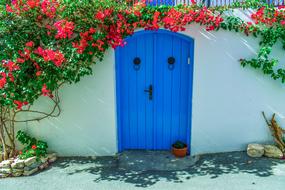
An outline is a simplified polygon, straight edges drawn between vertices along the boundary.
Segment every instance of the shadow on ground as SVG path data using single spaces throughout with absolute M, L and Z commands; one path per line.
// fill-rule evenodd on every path
M 103 181 L 120 181 L 132 184 L 138 187 L 148 187 L 160 181 L 167 181 L 177 183 L 181 183 L 194 177 L 199 176 L 208 176 L 211 178 L 216 178 L 224 174 L 228 174 L 247 173 L 261 177 L 266 177 L 272 175 L 274 166 L 285 162 L 284 160 L 279 160 L 264 158 L 258 158 L 256 159 L 248 157 L 245 152 L 233 152 L 231 153 L 225 153 L 204 155 L 200 157 L 200 159 L 195 165 L 184 170 L 172 171 L 130 171 L 119 167 L 116 159 L 110 157 L 108 158 L 101 158 L 93 160 L 92 159 L 74 158 L 61 158 L 55 163 L 53 167 L 58 167 L 63 169 L 72 167 L 72 165 L 83 165 L 87 164 L 89 166 L 84 168 L 71 170 L 67 173 L 70 175 L 86 172 L 94 175 L 94 182 Z

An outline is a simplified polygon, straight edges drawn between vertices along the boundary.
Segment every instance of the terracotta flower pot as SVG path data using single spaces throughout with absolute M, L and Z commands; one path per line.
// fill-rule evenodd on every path
M 175 155 L 177 157 L 185 157 L 186 156 L 188 147 L 187 146 L 183 148 L 179 148 L 179 149 L 172 146 L 172 151 L 173 155 Z

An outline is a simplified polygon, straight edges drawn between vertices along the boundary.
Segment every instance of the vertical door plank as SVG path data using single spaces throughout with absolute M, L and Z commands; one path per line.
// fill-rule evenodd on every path
M 179 138 L 180 116 L 180 107 L 181 103 L 180 99 L 181 81 L 181 70 L 182 64 L 186 64 L 181 61 L 181 50 L 182 52 L 181 43 L 181 39 L 180 39 L 176 37 L 176 38 L 173 39 L 173 46 L 172 50 L 173 56 L 175 59 L 175 65 L 174 63 L 175 68 L 172 72 L 173 76 L 172 81 L 172 99 L 171 104 L 172 102 L 171 117 L 171 134 L 170 138 L 171 140 L 171 144 L 178 140 L 183 140 Z
M 172 54 L 172 36 L 165 34 L 158 34 L 157 37 L 156 48 L 157 52 L 156 56 L 155 69 L 154 73 L 156 86 L 155 87 L 156 92 L 155 95 L 156 100 L 154 101 L 158 104 L 155 105 L 156 110 L 155 112 L 156 116 L 155 118 L 157 121 L 156 126 L 157 132 L 156 136 L 157 140 L 157 149 L 169 149 L 170 140 L 171 116 L 171 107 L 172 85 L 171 81 L 172 75 L 172 71 L 168 67 L 168 59 Z
M 137 111 L 137 116 L 138 122 L 136 131 L 137 131 L 137 149 L 145 149 L 146 147 L 146 140 L 145 142 L 146 130 L 146 102 L 148 99 L 148 93 L 144 92 L 144 88 L 145 90 L 149 84 L 146 84 L 146 74 L 145 76 L 146 70 L 146 65 L 150 63 L 146 63 L 146 51 L 148 51 L 146 48 L 145 44 L 148 35 L 143 35 L 145 36 L 138 37 L 137 40 L 137 57 L 141 58 L 140 70 L 136 72 L 137 74 L 137 87 L 136 91 L 137 95 L 137 106 L 138 104 Z
M 150 34 L 145 36 L 145 88 L 148 88 L 149 84 L 154 85 L 153 82 L 153 77 L 154 57 L 154 34 Z M 145 116 L 146 123 L 145 121 L 146 133 L 145 137 L 146 145 L 145 149 L 154 149 L 154 127 L 153 122 L 154 118 L 153 111 L 154 113 L 153 102 L 155 97 L 152 98 L 154 99 L 149 101 L 147 93 L 145 96 L 145 103 L 146 109 L 145 107 L 146 117 Z
M 187 142 L 187 136 L 188 138 L 189 134 L 187 134 L 188 114 L 188 110 L 189 93 L 189 75 L 191 75 L 191 73 L 189 73 L 189 67 L 191 67 L 187 64 L 188 60 L 188 52 L 190 51 L 189 47 L 189 43 L 182 41 L 181 56 L 182 63 L 181 72 L 181 78 L 180 105 L 181 105 L 180 110 L 180 122 L 179 133 L 179 137 L 182 141 Z
M 128 44 L 128 52 L 126 52 L 125 56 L 129 57 L 128 59 L 129 61 L 127 66 L 128 68 L 129 74 L 129 80 L 125 82 L 128 83 L 128 87 L 129 113 L 128 111 L 129 117 L 129 143 L 127 147 L 130 149 L 135 149 L 137 145 L 137 133 L 138 117 L 137 119 L 138 113 L 137 90 L 137 72 L 140 72 L 140 70 L 136 71 L 134 68 L 133 59 L 138 56 L 136 55 L 137 43 L 137 39 L 135 38 L 131 40 L 130 40 Z
M 155 46 L 154 44 L 155 49 L 155 53 L 154 58 L 155 56 L 154 69 L 154 112 L 155 118 L 154 116 L 155 136 L 155 141 L 156 147 L 154 148 L 158 150 L 163 148 L 163 125 L 164 124 L 163 117 L 163 112 L 164 108 L 163 101 L 164 98 L 163 93 L 164 84 L 163 83 L 164 77 L 164 73 L 162 69 L 161 59 L 162 60 L 163 59 L 163 55 L 164 39 L 161 34 L 155 34 Z

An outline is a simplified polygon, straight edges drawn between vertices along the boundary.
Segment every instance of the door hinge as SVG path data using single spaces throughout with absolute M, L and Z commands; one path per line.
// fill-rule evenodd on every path
M 191 63 L 191 60 L 189 56 L 188 58 L 188 65 L 192 64 Z

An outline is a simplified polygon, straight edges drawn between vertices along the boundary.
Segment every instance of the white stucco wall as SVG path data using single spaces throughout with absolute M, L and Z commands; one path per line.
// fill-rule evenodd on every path
M 208 32 L 199 26 L 190 26 L 185 33 L 195 39 L 194 81 L 192 106 L 192 141 L 191 148 L 193 154 L 240 150 L 244 150 L 247 144 L 253 142 L 266 142 L 272 140 L 260 111 L 264 111 L 269 115 L 274 112 L 278 114 L 278 121 L 285 126 L 285 102 L 283 101 L 285 97 L 285 87 L 279 81 L 275 81 L 268 76 L 264 76 L 261 72 L 248 68 L 242 68 L 238 61 L 241 58 L 249 58 L 253 57 L 258 49 L 258 39 L 252 37 L 248 37 L 242 34 L 225 31 L 213 32 Z M 284 60 L 285 56 L 285 52 L 281 48 L 281 44 L 275 48 L 272 55 Z
M 114 62 L 114 50 L 108 50 L 102 63 L 99 63 L 93 66 L 94 75 L 83 78 L 78 84 L 64 86 L 60 92 L 62 113 L 58 118 L 50 118 L 37 122 L 23 123 L 18 125 L 18 129 L 24 129 L 30 134 L 48 142 L 49 149 L 56 152 L 62 156 L 78 156 L 113 155 L 117 152 L 116 135 L 115 109 Z M 35 103 L 34 109 L 45 110 L 47 111 L 51 109 L 49 98 L 43 97 Z
M 192 140 L 191 144 L 192 154 L 240 150 L 245 149 L 247 143 L 256 142 L 265 142 L 270 141 L 271 137 L 261 114 L 262 110 L 269 114 L 277 113 L 277 120 L 285 127 L 285 86 L 278 81 L 273 81 L 269 76 L 265 76 L 260 72 L 249 68 L 242 68 L 238 62 L 239 58 L 252 58 L 258 49 L 258 39 L 241 34 L 222 30 L 218 31 L 207 32 L 204 28 L 197 25 L 190 25 L 184 33 L 195 39 L 195 45 L 194 72 L 192 122 Z M 117 152 L 116 131 L 115 88 L 114 51 L 110 49 L 107 53 L 103 62 L 94 66 L 94 75 L 85 78 L 78 84 L 64 87 L 60 93 L 62 101 L 62 114 L 57 118 L 53 118 L 38 122 L 23 124 L 19 126 L 34 135 L 47 141 L 51 150 L 58 152 L 60 155 L 69 156 L 113 155 Z M 280 47 L 276 47 L 272 55 L 285 60 L 285 52 Z M 42 98 L 35 105 L 43 109 L 48 109 L 47 99 Z M 244 18 L 248 18 L 245 13 Z

